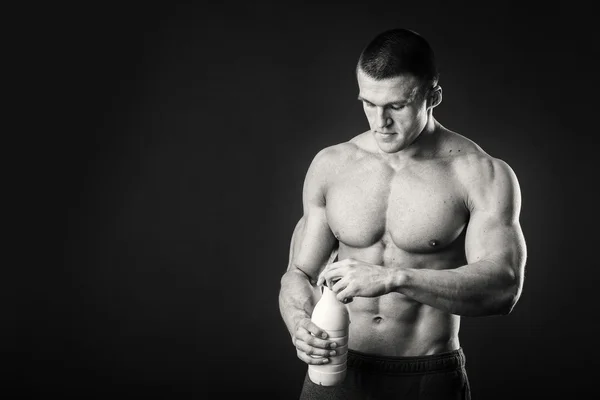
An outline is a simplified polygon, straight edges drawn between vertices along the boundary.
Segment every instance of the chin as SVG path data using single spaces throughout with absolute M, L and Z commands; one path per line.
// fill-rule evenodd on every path
M 402 148 L 398 146 L 379 146 L 380 150 L 385 153 L 391 154 L 394 153 L 398 152 L 403 149 Z
M 402 150 L 404 147 L 402 142 L 379 142 L 378 140 L 378 146 L 380 150 L 386 153 L 394 153 Z

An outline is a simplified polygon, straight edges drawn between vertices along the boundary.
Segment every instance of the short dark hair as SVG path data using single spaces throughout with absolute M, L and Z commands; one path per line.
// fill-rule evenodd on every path
M 361 70 L 368 76 L 377 80 L 392 78 L 404 74 L 412 74 L 421 81 L 424 88 L 428 89 L 437 85 L 439 79 L 434 52 L 427 40 L 417 33 L 411 30 L 399 28 L 385 31 L 377 35 L 362 51 L 357 66 L 357 71 Z

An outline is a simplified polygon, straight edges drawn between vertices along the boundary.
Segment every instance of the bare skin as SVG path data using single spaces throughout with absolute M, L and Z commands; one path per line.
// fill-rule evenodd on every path
M 347 301 L 350 317 L 349 348 L 374 355 L 397 356 L 431 355 L 459 348 L 460 316 L 502 315 L 510 312 L 518 300 L 522 289 L 526 252 L 525 240 L 519 223 L 520 189 L 514 172 L 506 163 L 489 155 L 470 140 L 443 127 L 431 114 L 441 100 L 441 90 L 437 87 L 423 94 L 416 78 L 408 75 L 381 81 L 370 79 L 359 71 L 357 75 L 362 103 L 371 129 L 346 142 L 323 149 L 314 159 L 307 173 L 303 193 L 304 214 L 293 233 L 288 268 L 281 281 L 280 310 L 300 359 L 309 364 L 324 363 L 335 347 L 309 319 L 320 294 L 319 285 L 326 281 L 340 300 Z M 337 263 L 328 259 L 335 250 L 338 256 Z

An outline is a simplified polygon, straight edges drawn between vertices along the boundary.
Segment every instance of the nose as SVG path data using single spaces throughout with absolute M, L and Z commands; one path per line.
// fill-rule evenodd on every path
M 385 109 L 382 107 L 378 107 L 376 115 L 376 127 L 380 129 L 384 128 L 390 125 L 392 121 L 390 120 L 392 119 L 387 116 Z

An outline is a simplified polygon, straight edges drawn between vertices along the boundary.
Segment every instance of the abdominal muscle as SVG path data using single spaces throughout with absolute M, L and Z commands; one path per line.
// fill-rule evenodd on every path
M 458 336 L 460 317 L 418 302 L 399 293 L 390 293 L 376 298 L 356 297 L 347 306 L 350 318 L 349 333 L 349 349 L 380 356 L 419 356 L 436 354 L 455 350 L 460 347 Z M 440 269 L 455 268 L 461 264 L 452 250 L 429 254 L 410 254 L 397 249 L 394 252 L 394 264 L 398 263 L 404 267 Z M 349 248 L 340 243 L 339 260 L 350 258 L 385 266 L 390 264 L 385 261 L 389 252 L 379 248 L 357 249 Z

